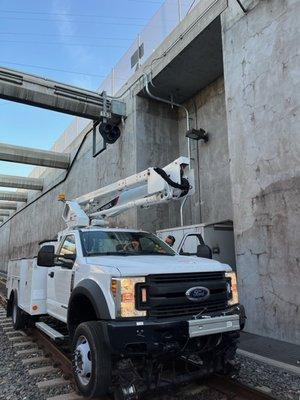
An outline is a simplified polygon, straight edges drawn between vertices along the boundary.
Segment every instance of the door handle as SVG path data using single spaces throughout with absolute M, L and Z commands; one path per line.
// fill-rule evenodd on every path
M 53 271 L 49 273 L 48 276 L 52 278 L 54 277 L 54 272 Z

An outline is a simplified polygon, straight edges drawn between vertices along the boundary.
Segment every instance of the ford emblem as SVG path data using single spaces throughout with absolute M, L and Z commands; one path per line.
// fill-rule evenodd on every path
M 193 287 L 189 289 L 185 292 L 187 299 L 194 302 L 200 302 L 205 300 L 209 297 L 210 293 L 209 289 L 205 287 Z

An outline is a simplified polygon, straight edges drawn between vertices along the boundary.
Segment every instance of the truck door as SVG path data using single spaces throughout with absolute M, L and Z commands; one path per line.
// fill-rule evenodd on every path
M 193 256 L 197 256 L 197 249 L 198 245 L 203 244 L 204 244 L 204 241 L 201 234 L 199 233 L 192 233 L 184 236 L 178 248 L 178 251 L 180 255 Z
M 67 312 L 68 304 L 72 288 L 73 278 L 73 268 L 76 257 L 76 250 L 75 237 L 73 234 L 69 234 L 62 240 L 61 245 L 58 250 L 58 257 L 57 262 L 62 264 L 59 266 L 55 266 L 48 269 L 47 286 L 47 312 L 51 315 L 65 323 L 67 319 Z

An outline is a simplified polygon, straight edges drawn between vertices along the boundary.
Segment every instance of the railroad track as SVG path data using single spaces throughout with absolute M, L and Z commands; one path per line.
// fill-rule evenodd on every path
M 0 326 L 4 331 L 12 345 L 16 350 L 16 355 L 20 357 L 23 364 L 29 368 L 28 375 L 35 376 L 42 375 L 44 379 L 36 383 L 41 391 L 47 391 L 47 389 L 64 385 L 68 387 L 68 393 L 63 395 L 44 397 L 48 400 L 83 400 L 84 398 L 75 392 L 75 387 L 72 376 L 72 365 L 70 354 L 66 353 L 64 350 L 36 328 L 31 328 L 24 331 L 14 331 L 10 319 L 6 318 L 6 314 L 5 310 L 6 302 L 3 292 L 3 280 L 0 280 Z M 146 399 L 157 400 L 170 400 L 174 399 L 179 400 L 181 395 L 186 398 L 190 395 L 197 395 L 197 391 L 203 392 L 203 388 L 207 388 L 222 395 L 222 400 L 270 400 L 275 398 L 254 388 L 249 387 L 227 377 L 215 375 L 204 381 L 192 382 L 184 386 L 173 388 L 159 390 L 152 394 L 146 394 L 142 396 Z M 57 373 L 57 377 L 45 380 L 45 376 L 49 373 Z M 44 366 L 45 360 L 51 365 Z M 38 350 L 42 355 L 36 356 Z M 108 400 L 108 398 L 102 398 L 101 400 Z M 32 365 L 36 366 L 33 368 L 29 367 Z

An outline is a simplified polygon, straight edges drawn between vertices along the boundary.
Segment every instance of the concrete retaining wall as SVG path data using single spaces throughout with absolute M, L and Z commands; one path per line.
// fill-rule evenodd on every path
M 247 331 L 293 342 L 300 342 L 300 319 L 299 312 L 300 296 L 299 273 L 300 211 L 299 205 L 300 185 L 300 137 L 299 133 L 300 119 L 299 28 L 300 1 L 286 1 L 270 0 L 245 3 L 250 9 L 247 15 L 243 15 L 238 8 L 229 10 L 223 14 L 223 35 L 224 71 L 227 109 L 230 163 L 239 285 L 241 294 L 241 300 L 247 307 L 248 320 Z

